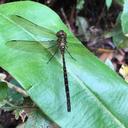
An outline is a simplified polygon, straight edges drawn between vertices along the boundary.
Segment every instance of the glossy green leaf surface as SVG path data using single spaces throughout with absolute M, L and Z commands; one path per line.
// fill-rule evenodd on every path
M 43 42 L 42 44 L 37 40 L 52 40 L 56 38 L 56 36 L 52 36 L 50 33 L 45 34 L 40 32 L 40 28 L 32 28 L 29 31 L 30 24 L 20 20 L 12 19 L 12 15 L 17 15 L 21 16 L 38 25 L 49 29 L 55 33 L 61 29 L 65 31 L 69 37 L 73 36 L 71 32 L 67 28 L 58 16 L 57 14 L 47 7 L 33 2 L 28 1 L 24 2 L 18 2 L 2 5 L 0 7 L 0 66 L 9 72 L 22 86 L 27 92 L 32 99 L 47 116 L 53 121 L 57 123 L 60 127 L 65 128 L 128 128 L 128 87 L 126 82 L 120 78 L 120 77 L 104 64 L 101 62 L 91 53 L 75 38 L 67 38 L 68 44 L 68 50 L 75 60 L 72 59 L 70 55 L 66 51 L 65 56 L 68 73 L 70 90 L 71 98 L 71 105 L 72 109 L 71 112 L 67 112 L 66 107 L 66 102 L 64 86 L 63 77 L 62 63 L 59 51 L 52 60 L 47 64 L 50 57 L 54 54 L 55 50 L 44 47 Z M 30 45 L 27 45 L 25 50 L 22 49 L 22 44 L 19 49 L 17 48 L 9 47 L 6 43 L 12 40 L 22 40 L 21 43 L 24 40 L 29 42 L 33 44 L 31 48 Z M 35 33 L 40 33 L 39 37 Z M 33 43 L 37 41 L 40 43 Z

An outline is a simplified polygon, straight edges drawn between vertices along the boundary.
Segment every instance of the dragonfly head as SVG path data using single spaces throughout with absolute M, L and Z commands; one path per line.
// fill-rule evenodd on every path
M 57 32 L 56 35 L 58 38 L 63 37 L 65 37 L 66 39 L 67 35 L 63 30 L 61 30 Z

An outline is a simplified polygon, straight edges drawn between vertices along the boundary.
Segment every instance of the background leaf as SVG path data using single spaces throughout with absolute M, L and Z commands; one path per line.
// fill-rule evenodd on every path
M 86 1 L 87 0 L 77 0 L 77 8 L 76 6 L 77 10 L 78 11 L 82 10 L 84 5 Z
M 72 55 L 76 60 L 75 62 L 66 52 L 66 61 L 68 72 L 72 106 L 72 110 L 69 114 L 66 109 L 66 103 L 63 80 L 63 75 L 61 58 L 58 53 L 48 65 L 47 62 L 54 52 L 54 51 L 43 48 L 41 53 L 28 52 L 7 47 L 6 42 L 12 40 L 35 40 L 32 38 L 37 36 L 36 35 L 30 36 L 29 31 L 24 29 L 10 18 L 11 15 L 19 15 L 27 19 L 28 19 L 34 23 L 47 28 L 51 30 L 56 33 L 58 30 L 62 29 L 66 32 L 68 36 L 71 36 L 72 34 L 63 23 L 60 19 L 57 14 L 47 7 L 33 2 L 28 1 L 24 2 L 18 2 L 6 4 L 0 6 L 0 59 L 0 66 L 9 72 L 22 86 L 27 92 L 32 99 L 47 116 L 53 121 L 57 123 L 60 127 L 67 128 L 91 128 L 128 128 L 128 88 L 127 83 L 123 80 L 114 72 L 111 69 L 101 62 L 81 44 L 75 37 L 71 39 L 68 37 L 68 49 Z M 39 39 L 44 38 L 44 35 Z M 49 39 L 53 39 L 50 36 Z
M 112 35 L 113 41 L 116 47 L 121 48 L 127 48 L 128 46 L 128 37 L 125 36 L 122 29 L 121 22 L 121 17 L 122 13 L 121 12 L 117 18 L 115 27 L 113 28 L 111 34 L 110 33 L 111 37 Z
M 124 35 L 128 37 L 128 0 L 125 0 L 124 4 L 123 11 L 121 18 L 121 22 L 123 33 L 126 34 Z
M 0 102 L 4 100 L 7 96 L 7 91 L 8 87 L 7 87 L 6 83 L 2 82 L 0 82 Z
M 112 3 L 112 0 L 105 0 L 107 8 L 108 9 L 109 9 Z
M 29 127 L 36 128 L 40 128 L 45 127 L 43 128 L 47 127 L 45 128 L 49 127 L 47 128 L 52 128 L 52 125 L 54 125 L 50 122 L 49 122 L 44 118 L 45 116 L 44 117 L 41 111 L 36 109 L 37 110 L 35 110 L 29 114 L 29 116 L 27 122 L 25 124 L 24 128 L 31 128 Z M 54 127 L 54 128 L 58 128 L 56 127 L 58 126 Z
M 124 0 L 114 0 L 121 5 L 125 4 L 124 3 Z

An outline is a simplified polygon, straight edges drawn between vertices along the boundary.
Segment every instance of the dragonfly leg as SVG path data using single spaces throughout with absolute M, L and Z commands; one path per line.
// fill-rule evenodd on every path
M 58 50 L 57 48 L 55 52 L 48 61 L 47 64 L 50 62 L 58 51 Z
M 70 53 L 67 49 L 66 50 L 72 59 L 76 61 L 76 60 Z
M 53 46 L 48 47 L 48 49 L 54 48 L 56 45 L 51 45 Z
M 65 45 L 67 49 L 68 47 L 67 43 L 66 45 Z

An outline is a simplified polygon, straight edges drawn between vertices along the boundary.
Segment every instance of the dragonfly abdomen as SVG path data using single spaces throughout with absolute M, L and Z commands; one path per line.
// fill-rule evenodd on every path
M 68 79 L 67 71 L 66 66 L 64 54 L 62 55 L 63 65 L 63 70 L 64 78 L 65 90 L 66 94 L 67 106 L 67 111 L 70 112 L 71 110 L 70 96 L 69 90 Z

